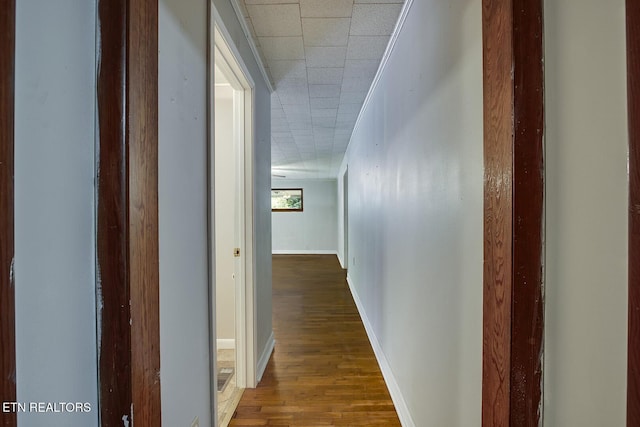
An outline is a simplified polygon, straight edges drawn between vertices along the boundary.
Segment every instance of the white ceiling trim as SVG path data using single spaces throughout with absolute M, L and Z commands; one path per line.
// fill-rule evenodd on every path
M 257 47 L 254 42 L 250 31 L 239 4 L 237 0 L 230 0 L 231 3 L 241 27 L 255 59 L 259 69 L 268 88 L 271 94 L 275 91 L 272 83 L 266 71 L 265 67 L 258 51 Z

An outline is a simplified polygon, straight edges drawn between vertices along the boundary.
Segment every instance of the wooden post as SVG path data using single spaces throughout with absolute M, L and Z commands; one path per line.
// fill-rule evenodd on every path
M 131 424 L 155 427 L 161 426 L 160 400 L 158 221 L 158 158 L 158 0 L 98 0 L 100 38 L 100 65 L 98 79 L 98 111 L 99 117 L 97 226 L 98 298 L 100 335 L 99 358 L 101 426 L 123 426 L 123 415 Z
M 628 243 L 629 247 L 628 262 L 629 287 L 628 310 L 628 353 L 627 388 L 627 426 L 631 427 L 640 425 L 640 3 L 635 0 L 627 0 L 626 5 L 628 100 L 629 153 L 629 234 Z
M 539 426 L 541 414 L 543 327 L 542 257 L 544 176 L 543 153 L 543 19 L 542 0 L 483 0 L 484 128 L 484 155 L 485 161 L 483 363 L 482 417 L 484 426 Z
M 0 402 L 16 402 L 15 318 L 15 299 L 13 270 L 14 250 L 14 105 L 15 81 L 15 0 L 0 0 L 0 377 Z M 16 427 L 17 422 L 16 413 L 0 411 L 0 425 Z

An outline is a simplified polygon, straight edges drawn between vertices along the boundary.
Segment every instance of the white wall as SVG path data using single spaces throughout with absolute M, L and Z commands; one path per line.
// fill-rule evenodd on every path
M 209 389 L 209 347 L 207 234 L 206 109 L 207 0 L 161 0 L 159 24 L 159 182 L 161 387 L 163 424 L 173 426 L 189 426 L 197 415 L 201 425 L 210 425 L 212 402 Z M 254 161 L 256 182 L 254 186 L 254 218 L 257 240 L 254 258 L 256 263 L 258 356 L 266 344 L 271 332 L 271 280 L 269 179 L 270 163 L 270 96 L 231 6 L 228 0 L 213 0 L 216 5 L 256 84 L 255 94 L 256 150 Z
M 236 212 L 235 207 L 237 189 L 235 185 L 236 168 L 233 133 L 233 90 L 230 86 L 226 87 L 217 86 L 214 111 L 215 115 L 215 180 L 216 184 L 215 199 L 216 281 L 216 321 L 217 339 L 231 340 L 235 338 L 235 282 L 233 276 L 235 272 L 235 259 L 233 253 L 235 242 Z
M 628 203 L 625 32 L 625 8 L 623 0 L 554 0 L 545 2 L 546 138 L 546 301 L 544 423 L 550 427 L 577 426 L 592 427 L 625 425 L 627 332 L 627 215 Z
M 15 106 L 15 264 L 17 400 L 21 402 L 89 402 L 93 411 L 85 414 L 19 413 L 18 424 L 22 427 L 82 427 L 98 425 L 95 288 L 94 153 L 96 69 L 95 27 L 95 1 L 82 2 L 72 1 L 22 0 L 17 3 Z
M 272 246 L 273 253 L 335 253 L 337 249 L 337 187 L 336 180 L 329 179 L 317 180 L 272 179 L 272 188 L 303 188 L 303 212 L 272 212 L 272 235 L 273 239 Z
M 469 0 L 414 1 L 382 76 L 354 131 L 342 168 L 338 175 L 338 200 L 342 197 L 342 174 L 347 163 L 349 176 L 349 278 L 380 353 L 394 399 L 406 426 L 471 426 L 481 424 L 483 226 L 483 138 L 481 2 Z

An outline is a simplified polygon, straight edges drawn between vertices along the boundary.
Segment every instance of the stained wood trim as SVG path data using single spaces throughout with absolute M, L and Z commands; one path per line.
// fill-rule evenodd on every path
M 485 173 L 484 200 L 483 380 L 482 395 L 482 426 L 538 426 L 540 422 L 542 377 L 543 321 L 542 259 L 544 173 L 543 156 L 543 81 L 542 0 L 483 0 L 484 150 Z
M 158 42 L 158 0 L 98 0 L 100 37 L 99 68 L 97 88 L 99 123 L 97 213 L 98 306 L 102 307 L 99 316 L 99 337 L 100 414 L 102 426 L 123 426 L 123 415 L 137 424 L 153 427 L 160 426 L 160 401 L 158 219 L 157 172 L 158 118 L 157 114 Z
M 513 0 L 514 95 L 514 143 L 513 231 L 511 365 L 510 421 L 512 426 L 524 426 L 539 427 L 541 418 L 544 312 L 543 277 L 542 269 L 543 257 L 544 175 L 543 134 L 544 126 L 543 17 L 543 0 Z
M 15 83 L 15 0 L 0 0 L 0 377 L 0 401 L 7 402 L 16 401 L 16 368 L 15 345 L 15 300 L 13 271 L 14 249 L 14 105 Z M 17 420 L 15 413 L 4 413 L 0 410 L 0 425 L 5 426 L 16 426 Z
M 627 0 L 626 5 L 628 100 L 629 145 L 629 240 L 628 269 L 629 278 L 628 319 L 628 358 L 627 381 L 627 426 L 640 426 L 640 3 L 636 0 Z

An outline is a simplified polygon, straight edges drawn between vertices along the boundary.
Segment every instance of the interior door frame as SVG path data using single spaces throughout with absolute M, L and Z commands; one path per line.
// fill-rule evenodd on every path
M 542 421 L 542 387 L 544 308 L 543 280 L 544 190 L 544 129 L 543 0 L 482 0 L 483 28 L 484 151 L 484 252 L 482 426 L 519 426 L 538 427 Z
M 627 376 L 627 426 L 631 427 L 640 425 L 640 3 L 635 0 L 626 0 L 627 68 L 628 122 L 629 142 L 629 162 L 628 166 L 629 180 L 628 267 L 628 351 Z
M 241 135 L 243 143 L 238 153 L 238 170 L 239 186 L 243 189 L 239 201 L 241 254 L 240 259 L 240 286 L 236 286 L 236 357 L 237 385 L 241 388 L 255 388 L 258 380 L 256 367 L 257 353 L 255 290 L 255 267 L 254 242 L 255 228 L 253 216 L 253 189 L 254 117 L 254 92 L 255 84 L 239 52 L 215 7 L 211 5 L 210 54 L 208 68 L 211 81 L 213 82 L 214 62 L 221 68 L 226 68 L 230 82 L 234 90 L 234 117 L 242 116 L 243 120 L 237 123 L 234 134 Z M 211 108 L 209 131 L 210 136 L 209 159 L 209 222 L 210 259 L 212 263 L 215 257 L 213 212 L 215 212 L 214 199 L 211 189 L 215 190 L 215 180 L 212 171 L 214 148 L 214 114 Z M 210 269 L 210 333 L 211 349 L 216 350 L 215 310 L 215 264 Z M 211 360 L 211 394 L 216 393 L 216 352 L 212 351 Z M 210 85 L 208 104 L 213 105 L 213 85 Z M 238 96 L 237 91 L 243 92 Z
M 0 0 L 0 167 L 0 377 L 0 391 L 3 401 L 16 402 L 15 306 L 15 301 L 13 265 L 15 248 L 14 243 L 14 138 L 15 78 L 15 20 L 16 0 Z M 15 426 L 17 422 L 17 412 L 0 412 L 0 426 Z
M 99 36 L 96 99 L 97 105 L 96 168 L 99 172 L 96 181 L 96 272 L 96 295 L 98 311 L 99 385 L 100 426 L 120 426 L 129 422 L 150 427 L 161 427 L 159 288 L 158 184 L 158 0 L 97 0 L 97 14 Z

